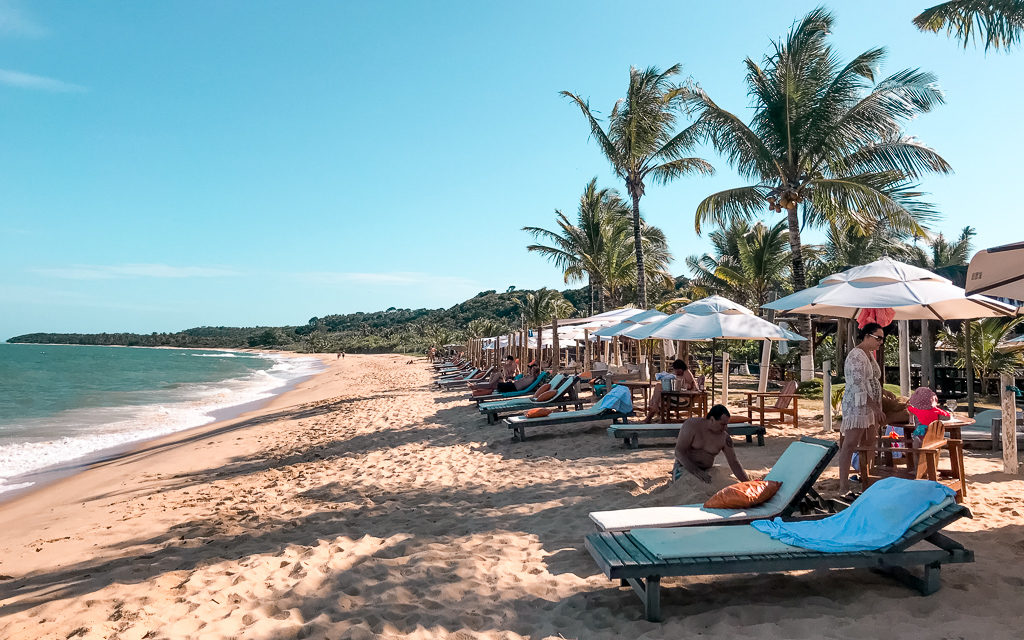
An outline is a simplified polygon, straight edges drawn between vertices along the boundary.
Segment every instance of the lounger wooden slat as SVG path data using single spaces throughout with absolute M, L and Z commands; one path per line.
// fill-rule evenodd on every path
M 611 579 L 628 583 L 644 602 L 646 619 L 653 621 L 660 619 L 660 582 L 663 577 L 747 573 L 764 573 L 824 569 L 871 569 L 896 579 L 928 596 L 940 587 L 940 570 L 942 564 L 974 562 L 974 553 L 938 531 L 961 517 L 971 517 L 970 512 L 962 505 L 948 504 L 934 515 L 912 526 L 894 543 L 875 551 L 832 553 L 809 551 L 778 553 L 684 557 L 673 559 L 656 558 L 650 563 L 636 561 L 643 557 L 651 558 L 653 554 L 646 552 L 630 557 L 630 562 L 623 562 L 623 549 L 644 546 L 629 532 L 605 532 L 586 535 L 585 545 L 602 571 Z M 907 550 L 923 540 L 935 548 L 924 550 Z M 922 576 L 911 573 L 906 567 L 921 567 Z M 621 551 L 609 552 L 616 548 Z

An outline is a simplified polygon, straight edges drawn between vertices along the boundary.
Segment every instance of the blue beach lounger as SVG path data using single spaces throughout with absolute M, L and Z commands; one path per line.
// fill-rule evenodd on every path
M 621 386 L 616 386 L 597 403 L 591 407 L 581 410 L 561 412 L 546 417 L 529 418 L 524 415 L 508 417 L 504 421 L 508 428 L 513 430 L 512 440 L 517 441 L 524 441 L 526 437 L 525 433 L 526 427 L 536 427 L 558 425 L 611 419 L 614 424 L 625 424 L 634 414 L 629 390 Z
M 974 553 L 941 533 L 942 529 L 957 519 L 972 516 L 966 508 L 955 503 L 952 490 L 934 481 L 889 478 L 873 485 L 846 510 L 822 520 L 789 522 L 760 520 L 748 525 L 695 527 L 595 533 L 586 536 L 585 546 L 607 577 L 632 587 L 643 602 L 647 620 L 660 620 L 660 582 L 663 577 L 777 572 L 820 569 L 868 568 L 894 578 L 927 595 L 939 590 L 941 564 L 974 562 Z M 905 491 L 887 480 L 924 486 Z M 922 566 L 922 576 L 914 575 L 907 567 Z M 888 500 L 873 500 L 880 493 L 889 493 Z M 924 499 L 920 496 L 929 491 L 934 497 Z M 909 549 L 922 542 L 927 548 Z
M 498 400 L 504 400 L 532 395 L 536 388 L 544 384 L 550 374 L 547 372 L 541 372 L 535 380 L 526 388 L 520 391 L 500 392 L 484 396 L 475 396 L 471 398 L 478 403 L 487 402 Z M 563 374 L 557 374 L 549 380 L 552 387 L 557 387 L 565 377 Z
M 488 424 L 494 424 L 502 414 L 515 414 L 524 412 L 532 408 L 547 407 L 562 407 L 574 404 L 577 409 L 581 409 L 583 404 L 574 389 L 579 379 L 575 376 L 566 376 L 557 387 L 551 386 L 556 393 L 550 400 L 543 402 L 537 402 L 530 398 L 514 398 L 507 400 L 500 400 L 489 402 L 483 402 L 478 405 L 478 411 L 486 416 Z

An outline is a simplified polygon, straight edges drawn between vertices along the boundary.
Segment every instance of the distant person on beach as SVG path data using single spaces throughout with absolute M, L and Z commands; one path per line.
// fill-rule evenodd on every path
M 509 355 L 502 365 L 501 373 L 503 377 L 503 381 L 509 382 L 513 380 L 518 371 L 518 365 L 513 356 Z
M 660 373 L 656 375 L 656 380 L 660 382 L 664 380 L 679 380 L 677 389 L 684 391 L 696 391 L 698 388 L 697 382 L 685 363 L 682 359 L 676 359 L 672 364 L 672 373 Z M 663 386 L 662 384 L 656 384 L 653 389 L 647 411 L 645 423 L 651 423 L 656 415 L 660 414 Z
M 535 364 L 531 363 L 527 373 L 518 379 L 510 382 L 501 382 L 496 387 L 496 391 L 501 392 L 507 392 L 522 391 L 531 385 L 536 379 L 539 374 L 539 367 Z
M 719 404 L 713 406 L 705 418 L 690 418 L 681 425 L 675 449 L 675 462 L 673 470 L 673 479 L 678 481 L 684 469 L 705 483 L 712 482 L 709 470 L 713 467 L 718 454 L 723 453 L 734 475 L 740 481 L 745 483 L 749 478 L 736 456 L 731 438 L 727 431 L 730 415 L 729 411 L 724 405 Z
M 839 493 L 844 494 L 850 491 L 849 474 L 853 454 L 861 444 L 870 444 L 872 438 L 886 421 L 881 402 L 882 392 L 880 368 L 874 354 L 883 344 L 885 337 L 884 329 L 878 323 L 868 323 L 858 331 L 859 344 L 851 350 L 844 363 L 845 387 L 842 402 L 842 420 L 840 427 L 842 442 L 837 458 L 839 466 Z

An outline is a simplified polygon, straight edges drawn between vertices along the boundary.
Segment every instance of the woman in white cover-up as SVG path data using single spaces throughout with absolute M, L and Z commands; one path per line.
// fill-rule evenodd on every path
M 873 353 L 883 344 L 885 336 L 883 328 L 878 323 L 869 323 L 858 332 L 859 344 L 849 354 L 844 364 L 845 386 L 842 404 L 842 420 L 840 428 L 844 438 L 838 455 L 839 473 L 839 490 L 842 495 L 849 491 L 849 472 L 853 453 L 863 444 L 871 444 L 871 439 L 884 420 L 881 402 L 882 387 L 880 378 L 882 373 Z

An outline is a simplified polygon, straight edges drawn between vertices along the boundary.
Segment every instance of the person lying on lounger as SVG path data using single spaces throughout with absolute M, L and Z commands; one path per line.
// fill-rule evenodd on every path
M 676 388 L 681 391 L 694 391 L 699 388 L 694 377 L 682 359 L 676 359 L 672 364 L 672 373 L 660 373 L 656 375 L 656 380 L 660 381 L 667 380 L 678 380 Z M 654 417 L 659 415 L 661 406 L 663 386 L 659 384 L 654 386 L 648 406 L 645 422 L 649 424 L 653 421 Z
M 730 415 L 728 410 L 724 405 L 718 404 L 711 408 L 706 418 L 691 418 L 682 423 L 675 449 L 675 462 L 672 479 L 677 480 L 684 469 L 707 484 L 711 482 L 710 470 L 719 454 L 723 453 L 736 478 L 743 483 L 749 479 L 745 471 L 737 459 L 731 438 L 727 431 Z
M 502 382 L 503 378 L 502 370 L 498 369 L 494 370 L 486 381 L 473 384 L 469 387 L 473 390 L 484 390 L 492 392 L 496 390 L 498 384 Z
M 518 379 L 513 381 L 501 382 L 496 385 L 496 392 L 511 392 L 523 390 L 530 386 L 539 374 L 539 367 L 531 362 L 527 374 Z

